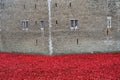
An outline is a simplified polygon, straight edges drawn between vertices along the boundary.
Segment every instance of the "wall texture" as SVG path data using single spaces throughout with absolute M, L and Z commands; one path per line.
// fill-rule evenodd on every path
M 53 49 L 53 53 L 75 53 L 94 52 L 115 51 L 120 51 L 120 27 L 119 22 L 120 24 L 120 18 L 119 1 L 117 0 L 108 0 L 108 2 L 105 0 L 52 0 L 51 3 L 51 21 L 52 29 L 51 27 Z M 48 21 L 50 16 L 47 14 L 49 13 L 48 8 L 48 1 L 46 0 L 1 0 L 0 5 L 1 6 L 0 11 L 0 49 L 1 51 L 14 52 L 37 53 L 49 54 L 49 23 Z M 22 20 L 28 20 L 29 23 L 28 30 L 23 30 L 22 24 Z M 77 29 L 71 29 L 71 25 L 70 21 L 73 20 L 77 20 L 78 22 Z M 112 17 L 111 22 L 112 28 L 107 29 L 107 18 L 108 16 Z M 44 30 L 41 30 L 40 23 L 40 21 L 44 21 Z

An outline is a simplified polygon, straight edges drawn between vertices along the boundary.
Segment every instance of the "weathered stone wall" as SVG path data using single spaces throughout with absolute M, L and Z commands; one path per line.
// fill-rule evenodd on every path
M 119 32 L 120 26 L 118 21 L 120 21 L 118 14 L 116 13 L 120 11 L 118 7 L 115 11 L 111 10 L 108 10 L 112 12 L 107 12 L 107 8 L 106 6 L 107 2 L 104 0 L 52 0 L 51 5 L 51 18 L 52 26 L 51 30 L 52 34 L 53 49 L 53 53 L 72 53 L 89 52 L 93 52 L 116 51 L 120 51 L 120 30 Z M 5 4 L 3 9 L 0 9 L 0 31 L 1 29 L 0 36 L 0 51 L 16 52 L 35 53 L 39 53 L 48 54 L 49 52 L 49 24 L 48 19 L 49 21 L 48 12 L 48 5 L 47 0 L 3 0 Z M 78 20 L 78 29 L 74 30 L 70 30 L 70 20 Z M 106 35 L 107 33 L 107 16 L 111 16 L 112 18 L 112 27 L 110 30 L 108 35 Z M 21 22 L 23 20 L 29 20 L 29 26 L 27 31 L 22 29 Z M 40 20 L 45 22 L 45 26 L 44 30 L 41 30 L 39 24 Z M 111 38 L 108 41 L 107 38 Z
M 116 14 L 114 13 L 111 14 L 112 18 L 112 29 L 111 27 L 108 37 L 111 39 L 107 40 L 106 38 L 107 38 L 106 34 L 107 24 L 107 16 L 109 16 L 107 13 L 106 5 L 107 3 L 103 0 L 102 1 L 98 0 L 63 0 L 65 1 L 57 0 L 52 0 L 52 25 L 53 41 L 54 53 L 71 53 L 90 52 L 95 52 L 114 51 L 120 51 L 119 47 L 120 47 L 119 43 L 120 38 L 118 37 L 120 32 L 118 31 L 118 27 L 119 27 L 117 22 L 118 22 Z M 73 19 L 78 20 L 78 29 L 75 31 L 71 31 L 70 26 L 70 20 L 75 20 Z M 56 19 L 58 23 L 57 25 L 56 23 Z M 56 5 L 57 3 L 57 7 Z
M 1 41 L 2 47 L 1 51 L 15 52 L 36 53 L 42 53 L 46 54 L 49 53 L 48 50 L 48 37 L 44 35 L 47 33 L 48 29 L 48 13 L 47 0 L 14 0 L 6 0 L 5 2 L 5 6 L 1 15 L 2 15 L 1 18 Z M 27 20 L 29 21 L 29 25 L 28 30 L 23 30 L 22 25 L 22 20 Z M 45 25 L 44 31 L 43 32 L 40 28 L 40 21 L 44 21 Z M 36 8 L 35 6 L 36 4 Z

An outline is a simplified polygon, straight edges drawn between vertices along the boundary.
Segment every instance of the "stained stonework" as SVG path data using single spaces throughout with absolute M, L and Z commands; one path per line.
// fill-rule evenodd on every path
M 119 1 L 117 0 L 50 0 L 51 7 L 50 8 L 50 12 L 49 10 L 48 1 L 46 0 L 1 0 L 0 5 L 1 6 L 0 11 L 0 49 L 1 51 L 14 52 L 37 53 L 49 54 L 50 50 L 49 42 L 50 38 L 50 31 L 51 33 L 51 38 L 53 50 L 53 53 L 75 53 L 94 52 L 115 51 L 120 51 L 120 23 L 119 25 L 120 19 L 120 12 Z M 23 30 L 22 23 L 23 20 L 28 20 L 28 30 Z M 107 27 L 109 23 L 107 23 L 107 17 L 111 17 L 111 26 L 113 26 L 109 29 L 107 29 Z M 75 29 L 72 29 L 71 24 L 71 20 L 78 20 L 76 21 L 78 22 L 73 24 L 77 25 Z M 40 25 L 40 21 L 44 21 L 44 28 L 42 31 Z M 51 21 L 49 23 L 49 21 L 51 17 Z M 52 26 L 50 29 L 50 25 Z
M 48 38 L 49 37 L 45 36 L 45 32 L 46 34 L 48 30 L 48 13 L 47 0 L 29 0 L 4 0 L 5 5 L 4 8 L 3 10 L 2 8 L 1 19 L 1 37 L 2 51 L 14 52 L 37 53 L 49 53 L 48 50 Z M 28 30 L 23 30 L 22 25 L 22 20 L 28 20 L 29 23 Z M 40 25 L 40 21 L 44 21 L 45 24 L 44 31 L 41 30 Z M 36 9 L 35 7 L 36 4 Z

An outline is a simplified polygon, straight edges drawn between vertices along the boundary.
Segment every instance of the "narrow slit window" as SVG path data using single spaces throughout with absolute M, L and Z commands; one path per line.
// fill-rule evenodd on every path
M 35 45 L 38 46 L 38 40 L 36 38 L 36 41 Z
M 58 21 L 56 19 L 56 24 L 58 24 Z
M 71 3 L 69 3 L 69 7 L 71 7 Z
M 77 38 L 77 46 L 79 44 L 79 40 Z
M 107 36 L 109 35 L 109 31 L 108 28 L 106 32 Z
M 37 4 L 35 4 L 35 9 L 37 9 Z
M 55 7 L 58 7 L 57 3 L 55 3 Z
M 24 9 L 26 9 L 26 5 L 24 3 L 23 7 L 24 5 Z

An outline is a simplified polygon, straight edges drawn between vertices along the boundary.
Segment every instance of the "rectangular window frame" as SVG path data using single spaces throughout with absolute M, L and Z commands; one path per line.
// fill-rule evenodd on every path
M 107 18 L 107 28 L 111 28 L 112 26 L 112 20 L 111 22 L 112 18 L 113 17 L 109 16 Z
M 70 28 L 73 29 L 77 29 L 78 27 L 78 20 L 70 20 Z
M 29 24 L 29 20 L 22 20 L 21 23 L 22 21 L 22 26 L 23 30 L 28 30 Z
M 40 20 L 39 27 L 42 29 L 40 30 L 44 30 L 45 26 L 45 21 L 42 20 L 41 22 Z

